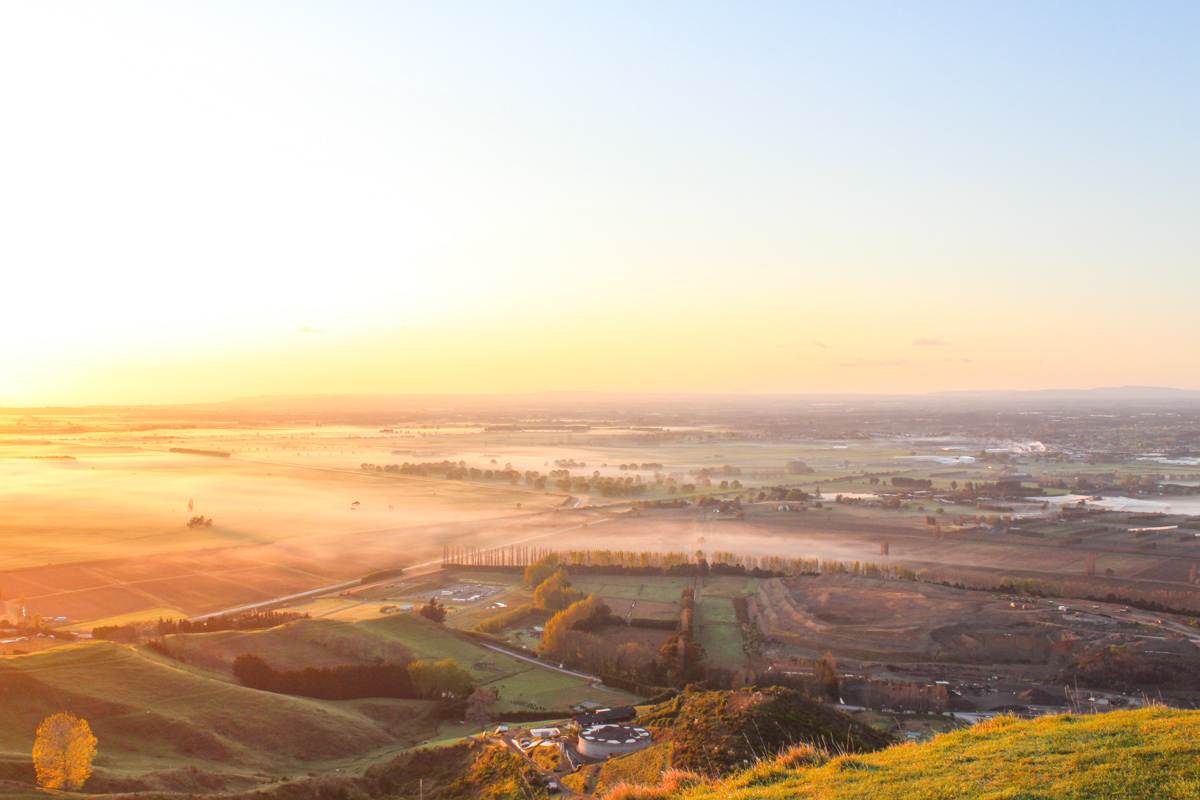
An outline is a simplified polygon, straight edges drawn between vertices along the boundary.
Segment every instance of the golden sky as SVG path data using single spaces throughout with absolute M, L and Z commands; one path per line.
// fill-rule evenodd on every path
M 0 131 L 0 404 L 203 401 L 264 394 L 542 391 L 883 392 L 1150 384 L 1200 388 L 1197 194 L 1200 154 L 1190 24 L 1108 9 L 1095 18 L 940 7 L 925 18 L 867 19 L 852 11 L 663 4 L 650 9 L 558 7 L 520 9 L 302 6 L 287 9 L 240 3 L 180 7 L 133 3 L 110 6 L 7 5 L 0 13 L 0 61 L 7 123 Z M 1113 48 L 1135 55 L 1136 70 L 1112 64 Z

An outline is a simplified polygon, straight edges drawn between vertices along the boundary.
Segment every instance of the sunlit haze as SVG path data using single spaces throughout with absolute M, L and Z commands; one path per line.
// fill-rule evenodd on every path
M 0 799 L 177 800 L 815 800 L 1200 798 L 1200 2 L 849 0 L 558 0 L 0 0 Z
M 715 392 L 923 392 L 936 390 L 1154 385 L 1200 388 L 1200 267 L 1200 118 L 1196 4 L 574 3 L 66 3 L 35 2 L 0 7 L 0 295 L 0 405 L 203 401 L 271 394 L 587 391 Z

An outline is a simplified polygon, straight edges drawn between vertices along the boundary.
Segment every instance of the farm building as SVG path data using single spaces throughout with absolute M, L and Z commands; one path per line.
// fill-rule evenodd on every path
M 630 721 L 636 717 L 636 709 L 631 706 L 612 708 L 601 708 L 591 713 L 581 714 L 573 718 L 575 722 L 581 729 L 597 726 Z
M 622 755 L 638 751 L 651 744 L 651 734 L 644 728 L 613 724 L 604 724 L 583 728 L 578 736 L 577 749 L 580 754 L 592 759 L 606 759 L 614 755 Z

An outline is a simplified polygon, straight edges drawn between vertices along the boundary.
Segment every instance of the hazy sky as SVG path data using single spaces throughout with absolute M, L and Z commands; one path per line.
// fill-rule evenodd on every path
M 37 2 L 0 4 L 0 403 L 180 401 L 278 393 L 602 390 L 798 392 L 1067 387 L 1137 383 L 1200 387 L 1200 3 L 492 2 Z

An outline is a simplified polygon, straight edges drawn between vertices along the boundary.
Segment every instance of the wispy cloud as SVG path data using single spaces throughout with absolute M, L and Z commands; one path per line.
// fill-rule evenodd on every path
M 829 346 L 823 341 L 819 340 L 814 340 L 811 344 L 815 347 L 823 349 L 828 349 Z
M 919 338 L 913 341 L 914 346 L 923 347 L 940 347 L 949 345 L 946 341 L 935 338 Z
M 883 359 L 879 360 L 864 360 L 837 362 L 836 366 L 844 368 L 865 368 L 888 367 L 902 366 L 905 362 L 898 359 Z

